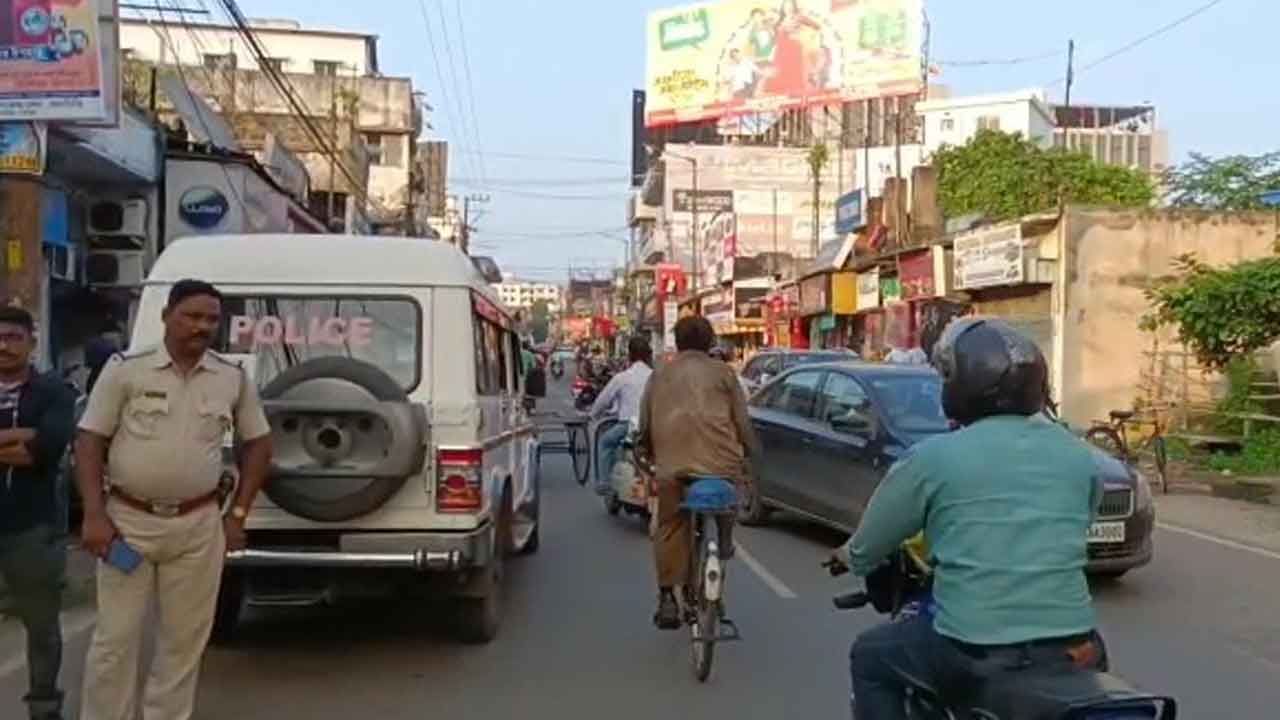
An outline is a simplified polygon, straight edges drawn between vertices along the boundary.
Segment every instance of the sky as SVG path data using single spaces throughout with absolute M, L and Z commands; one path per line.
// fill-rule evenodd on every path
M 387 76 L 410 76 L 434 107 L 429 135 L 450 141 L 450 193 L 488 195 L 473 236 L 474 253 L 493 255 L 505 271 L 531 278 L 564 281 L 569 268 L 606 268 L 621 260 L 624 252 L 632 90 L 644 86 L 645 18 L 649 12 L 680 3 L 627 0 L 239 0 L 249 17 L 292 18 L 309 25 L 357 30 L 378 34 L 380 67 Z M 1075 39 L 1077 70 L 1072 103 L 1155 104 L 1158 124 L 1169 132 L 1174 161 L 1193 151 L 1212 155 L 1257 154 L 1280 148 L 1280 99 L 1275 31 L 1280 25 L 1280 2 L 1269 0 L 1224 0 L 1174 28 L 1143 40 L 1210 0 L 1074 0 L 1065 4 L 1008 0 L 925 0 L 932 30 L 931 59 L 942 66 L 941 82 L 956 95 L 1044 88 L 1053 102 L 1062 102 L 1068 40 Z

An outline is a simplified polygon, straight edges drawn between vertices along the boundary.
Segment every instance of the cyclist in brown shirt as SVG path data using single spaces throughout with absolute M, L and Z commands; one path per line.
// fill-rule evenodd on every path
M 684 492 L 684 480 L 691 476 L 717 476 L 743 482 L 747 455 L 758 453 L 758 446 L 748 418 L 745 396 L 731 367 L 708 354 L 715 342 L 715 333 L 706 318 L 694 316 L 681 319 L 675 326 L 677 356 L 652 374 L 640 406 L 640 447 L 655 462 L 655 477 L 658 489 L 657 526 L 653 539 L 660 601 L 653 621 L 660 629 L 676 629 L 680 627 L 679 607 L 674 594 L 674 587 L 690 585 L 691 526 L 688 515 L 679 508 Z M 720 532 L 725 553 L 732 553 L 731 518 L 723 518 Z

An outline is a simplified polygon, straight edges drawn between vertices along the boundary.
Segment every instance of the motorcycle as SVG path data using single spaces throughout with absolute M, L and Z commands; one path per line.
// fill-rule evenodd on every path
M 599 393 L 599 390 L 592 381 L 582 377 L 576 377 L 571 386 L 571 391 L 574 402 L 575 409 L 581 412 L 586 412 L 592 407 Z
M 650 513 L 651 496 L 647 474 L 638 468 L 633 456 L 638 442 L 638 427 L 632 420 L 627 434 L 616 456 L 616 462 L 612 468 L 601 467 L 597 470 L 607 473 L 608 488 L 602 498 L 608 515 L 615 516 L 624 511 L 630 516 L 648 517 Z M 604 454 L 598 440 L 610 426 L 619 420 L 608 420 L 601 423 L 595 435 L 597 442 L 594 457 L 601 458 Z
M 562 379 L 564 372 L 564 363 L 562 359 L 558 358 L 553 358 L 550 362 L 550 370 L 554 379 L 558 380 Z
M 972 707 L 960 707 L 950 704 L 925 685 L 903 677 L 906 688 L 903 700 L 908 718 L 919 720 L 1174 720 L 1178 714 L 1174 698 L 1141 693 L 1119 678 L 1106 672 L 1106 647 L 1100 647 L 1103 670 L 1071 670 L 1015 665 L 990 678 L 971 691 Z M 865 590 L 833 597 L 833 605 L 840 610 L 853 610 L 869 605 L 895 622 L 923 615 L 931 619 L 937 610 L 932 595 L 932 571 L 924 557 L 922 542 L 918 539 L 904 544 L 886 564 L 865 578 Z M 834 578 L 844 574 L 850 569 L 833 558 L 822 564 Z

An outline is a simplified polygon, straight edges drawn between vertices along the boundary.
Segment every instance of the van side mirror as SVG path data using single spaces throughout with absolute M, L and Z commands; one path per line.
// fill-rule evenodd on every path
M 525 381 L 525 393 L 526 397 L 537 398 L 545 398 L 547 393 L 546 382 L 546 372 L 543 368 L 535 366 L 529 369 L 526 374 Z

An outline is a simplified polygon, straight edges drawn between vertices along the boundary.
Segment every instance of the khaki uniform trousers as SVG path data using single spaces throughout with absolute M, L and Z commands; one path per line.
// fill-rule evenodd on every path
M 182 517 L 160 517 L 143 512 L 112 499 L 107 511 L 124 539 L 146 559 L 129 575 L 100 561 L 97 576 L 98 621 L 87 657 L 83 684 L 81 720 L 134 720 L 137 716 L 137 693 L 144 625 L 154 597 L 157 615 L 154 659 L 142 694 L 142 720 L 188 720 L 192 717 L 200 663 L 211 631 L 225 554 L 225 539 L 218 504 L 211 503 Z

